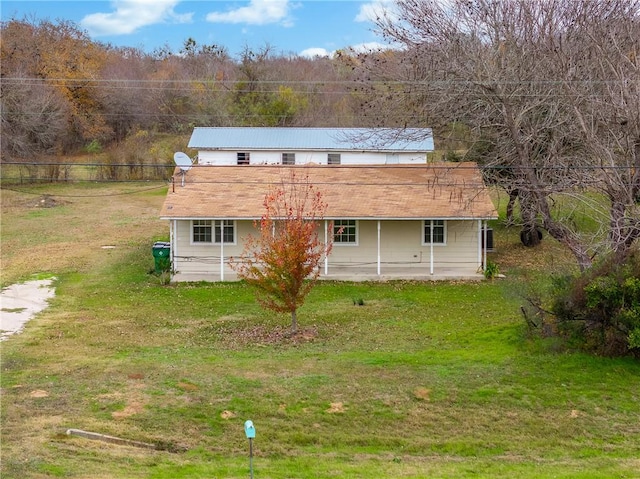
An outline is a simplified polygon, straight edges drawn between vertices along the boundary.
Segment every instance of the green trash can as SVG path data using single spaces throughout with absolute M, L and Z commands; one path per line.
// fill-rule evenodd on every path
M 170 242 L 161 242 L 159 241 L 154 243 L 152 250 L 155 262 L 155 272 L 159 274 L 170 270 Z

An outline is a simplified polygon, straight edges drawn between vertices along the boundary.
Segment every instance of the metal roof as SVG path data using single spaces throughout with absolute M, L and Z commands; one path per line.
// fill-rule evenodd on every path
M 311 128 L 277 127 L 195 127 L 187 147 L 204 150 L 315 150 L 325 151 L 329 150 L 342 151 L 350 150 L 365 151 L 426 152 L 434 150 L 432 130 L 427 128 L 417 129 L 367 128 Z

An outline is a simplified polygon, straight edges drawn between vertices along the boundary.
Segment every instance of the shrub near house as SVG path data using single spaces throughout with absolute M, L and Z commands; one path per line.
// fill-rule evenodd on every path
M 633 251 L 621 264 L 612 257 L 573 280 L 566 280 L 557 293 L 553 306 L 553 311 L 556 315 L 562 332 L 573 335 L 583 347 L 600 354 L 611 355 L 623 355 L 630 354 L 640 358 L 640 251 Z

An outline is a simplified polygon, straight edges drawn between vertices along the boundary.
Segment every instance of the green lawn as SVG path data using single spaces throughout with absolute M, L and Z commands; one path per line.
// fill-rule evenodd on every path
M 640 476 L 640 364 L 631 360 L 598 358 L 564 350 L 554 342 L 528 339 L 520 311 L 519 276 L 502 267 L 507 279 L 477 283 L 319 283 L 299 312 L 301 335 L 288 337 L 288 317 L 261 311 L 247 287 L 241 283 L 165 285 L 148 271 L 154 268 L 150 245 L 165 234 L 167 226 L 153 217 L 163 198 L 146 185 L 126 186 L 129 194 L 116 196 L 117 186 L 95 186 L 94 196 L 72 197 L 74 185 L 39 187 L 36 193 L 56 191 L 65 204 L 46 210 L 34 209 L 24 193 L 13 193 L 3 205 L 3 264 L 12 279 L 43 272 L 56 275 L 57 295 L 48 309 L 31 322 L 24 332 L 2 343 L 2 478 L 249 478 L 248 441 L 244 438 L 243 421 L 253 419 L 257 431 L 253 461 L 255 478 L 631 478 Z M 69 427 L 161 445 L 158 451 L 104 443 L 64 434 Z M 505 260 L 514 261 L 504 250 L 518 249 L 505 230 L 496 232 Z M 22 260 L 32 250 L 58 252 L 58 260 Z M 548 260 L 549 249 L 531 253 Z M 22 254 L 19 238 L 29 239 Z M 117 248 L 101 250 L 99 244 L 113 244 Z M 46 239 L 36 232 L 51 230 Z

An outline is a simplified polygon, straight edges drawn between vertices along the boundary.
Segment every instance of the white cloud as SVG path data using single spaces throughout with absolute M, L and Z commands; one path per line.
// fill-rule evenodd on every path
M 309 48 L 299 52 L 299 56 L 308 58 L 312 59 L 318 57 L 332 57 L 335 52 L 330 52 L 323 48 Z
M 262 25 L 276 23 L 281 23 L 285 26 L 292 26 L 292 21 L 289 14 L 292 6 L 288 0 L 251 0 L 248 6 L 243 7 L 225 12 L 211 12 L 206 16 L 206 20 L 213 23 L 243 23 L 255 25 Z
M 371 2 L 361 5 L 358 13 L 354 20 L 357 22 L 375 22 L 377 18 L 380 18 L 385 15 L 393 15 L 393 4 L 392 0 L 375 0 Z
M 130 34 L 142 27 L 164 22 L 187 23 L 191 22 L 193 14 L 189 13 L 180 15 L 174 12 L 174 8 L 180 0 L 114 0 L 112 4 L 114 11 L 110 13 L 98 13 L 87 15 L 80 21 L 80 25 L 93 35 L 115 35 Z

